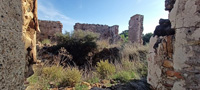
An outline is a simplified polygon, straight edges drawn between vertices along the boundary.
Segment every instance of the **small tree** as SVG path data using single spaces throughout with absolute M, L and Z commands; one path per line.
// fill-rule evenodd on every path
M 149 43 L 149 41 L 151 37 L 153 34 L 152 33 L 148 33 L 144 35 L 143 35 L 142 39 L 143 37 L 143 45 L 147 45 L 145 44 Z

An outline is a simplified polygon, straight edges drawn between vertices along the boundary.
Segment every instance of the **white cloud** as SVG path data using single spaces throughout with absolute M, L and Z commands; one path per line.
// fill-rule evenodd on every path
M 44 20 L 60 21 L 63 25 L 63 32 L 65 32 L 67 30 L 69 32 L 73 29 L 73 25 L 78 21 L 72 19 L 72 18 L 69 17 L 61 13 L 59 10 L 55 9 L 55 8 L 52 3 L 46 2 L 44 3 L 40 0 L 38 3 L 38 18 Z

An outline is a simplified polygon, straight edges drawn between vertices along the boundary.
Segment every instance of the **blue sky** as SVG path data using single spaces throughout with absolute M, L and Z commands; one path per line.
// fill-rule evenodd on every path
M 144 15 L 144 29 L 143 33 L 153 32 L 160 18 L 167 18 L 168 16 L 168 12 L 164 10 L 164 0 L 38 0 L 38 18 L 42 20 L 48 20 L 61 21 L 63 25 L 63 32 L 67 31 L 69 32 L 73 31 L 73 27 L 75 23 L 79 22 L 79 23 L 100 24 L 112 26 L 113 25 L 119 25 L 119 32 L 121 32 L 128 29 L 128 24 L 131 16 L 135 15 L 136 14 L 140 14 Z

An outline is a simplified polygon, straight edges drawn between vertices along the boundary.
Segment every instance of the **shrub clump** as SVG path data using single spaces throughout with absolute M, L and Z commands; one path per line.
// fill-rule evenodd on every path
M 74 86 L 78 83 L 80 82 L 82 75 L 82 73 L 77 69 L 79 68 L 71 68 L 69 67 L 65 69 L 65 73 L 66 72 L 64 77 L 62 78 L 64 78 L 62 82 L 63 86 Z
M 80 82 L 82 75 L 81 71 L 80 71 L 76 68 L 69 68 L 71 67 L 64 68 L 60 66 L 44 66 L 44 67 L 37 68 L 34 70 L 38 73 L 36 73 L 29 78 L 28 80 L 33 86 L 37 86 L 38 88 L 39 89 L 46 90 L 53 86 L 55 87 L 59 87 L 74 86 L 78 83 Z M 40 71 L 37 71 L 38 70 Z
M 50 44 L 52 42 L 48 39 L 45 39 L 40 43 L 45 44 Z
M 70 55 L 74 56 L 73 57 L 72 61 L 78 66 L 85 66 L 83 65 L 87 64 L 88 58 L 89 58 L 88 54 L 96 50 L 97 48 L 96 40 L 98 39 L 99 35 L 100 34 L 92 32 L 79 30 L 77 31 L 72 32 L 74 33 L 58 34 L 56 35 L 57 41 L 57 45 L 50 47 L 49 48 L 47 51 L 54 54 L 58 54 L 57 50 L 58 51 L 61 47 L 63 47 L 68 51 Z
M 134 78 L 134 74 L 130 72 L 126 71 L 121 71 L 119 72 L 114 75 L 113 74 L 113 79 L 118 80 L 121 82 L 127 82 L 131 79 Z
M 104 60 L 106 61 L 101 61 L 97 63 L 97 67 L 96 68 L 97 72 L 100 76 L 102 79 L 109 77 L 108 76 L 113 74 L 114 72 L 115 74 L 116 69 L 114 65 L 109 63 L 108 60 Z

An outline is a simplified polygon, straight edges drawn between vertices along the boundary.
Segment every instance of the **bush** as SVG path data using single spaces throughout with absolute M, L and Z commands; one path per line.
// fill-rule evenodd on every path
M 113 76 L 113 79 L 118 80 L 121 82 L 127 82 L 131 79 L 134 78 L 134 74 L 130 72 L 126 71 L 121 71 L 117 73 Z
M 60 44 L 67 43 L 68 40 L 70 40 L 70 33 L 68 32 L 64 33 L 66 34 L 58 33 L 56 34 L 57 44 Z
M 58 34 L 56 35 L 57 39 L 57 41 L 58 45 L 50 47 L 51 48 L 53 48 L 48 50 L 50 50 L 55 54 L 59 53 L 55 51 L 57 51 L 62 47 L 64 47 L 73 57 L 72 61 L 78 66 L 82 66 L 86 63 L 88 59 L 87 56 L 88 58 L 88 53 L 95 51 L 97 48 L 96 41 L 98 38 L 99 34 L 87 31 L 77 30 L 79 31 L 75 31 L 71 34 L 68 33 L 64 34 Z M 48 51 L 50 52 L 52 52 L 50 51 Z
M 136 67 L 135 70 L 138 74 L 140 77 L 147 77 L 148 68 L 147 67 L 147 62 L 138 61 L 134 63 L 135 67 Z
M 108 76 L 113 74 L 116 70 L 114 65 L 109 63 L 108 60 L 104 60 L 106 61 L 101 61 L 97 63 L 97 65 L 96 70 L 97 68 L 97 73 L 99 74 L 102 79 L 104 79 L 108 77 Z
M 41 89 L 46 90 L 50 88 L 50 82 L 52 82 L 56 85 L 54 86 L 58 86 L 62 80 L 64 78 L 62 78 L 64 75 L 64 70 L 63 68 L 59 66 L 57 67 L 58 66 L 53 66 L 49 67 L 45 66 L 46 67 L 35 67 L 34 71 L 35 71 L 34 75 L 32 75 L 32 76 L 28 78 L 28 80 L 30 83 L 31 84 L 34 86 L 37 86 L 38 89 Z
M 124 43 L 127 43 L 128 41 L 128 31 L 130 30 L 126 30 L 121 33 L 120 34 L 121 38 L 123 39 Z
M 88 86 L 86 85 L 77 84 L 75 87 L 75 90 L 88 90 Z
M 100 81 L 99 77 L 95 76 L 97 77 L 92 77 L 91 79 L 87 80 L 87 82 L 92 83 L 98 83 Z
M 85 38 L 85 41 L 90 41 L 98 39 L 100 35 L 99 33 L 95 33 L 90 31 L 76 30 L 78 31 L 74 31 L 72 34 L 71 38 L 78 39 L 80 40 L 81 39 Z
M 82 42 L 80 43 L 88 42 L 88 41 L 92 42 L 98 39 L 99 38 L 99 34 L 97 33 L 92 32 L 88 31 L 79 30 L 75 31 L 71 34 L 68 32 L 67 32 L 64 34 L 59 34 L 61 33 L 57 34 L 56 33 L 57 43 L 60 44 L 69 44 L 69 40 L 71 43 L 72 39 L 74 42 Z
M 80 82 L 82 74 L 77 68 L 69 68 L 71 67 L 64 68 L 60 66 L 44 66 L 40 72 L 41 67 L 34 70 L 38 73 L 36 73 L 29 78 L 28 79 L 28 80 L 32 86 L 37 86 L 39 90 L 40 89 L 45 90 L 49 89 L 51 85 L 50 84 L 50 83 L 54 85 L 55 87 L 59 87 L 74 86 L 78 83 Z
M 77 69 L 79 68 L 71 68 L 69 67 L 65 69 L 65 76 L 62 78 L 64 78 L 62 82 L 63 85 L 61 86 L 74 86 L 78 83 L 80 82 L 82 75 L 82 73 Z
M 45 39 L 40 43 L 45 44 L 50 44 L 52 42 L 48 39 Z
M 128 74 L 132 77 L 130 78 L 139 79 L 143 77 L 146 77 L 147 75 L 147 62 L 145 61 L 132 61 L 124 59 L 120 62 L 122 63 L 115 64 L 116 68 L 116 75 L 122 72 L 123 73 L 124 73 L 124 71 L 128 73 L 130 73 Z M 123 76 L 123 74 L 121 75 Z
M 147 45 L 145 44 L 149 43 L 151 36 L 153 36 L 153 33 L 145 33 L 147 34 L 143 35 L 142 40 L 143 38 L 143 45 Z

